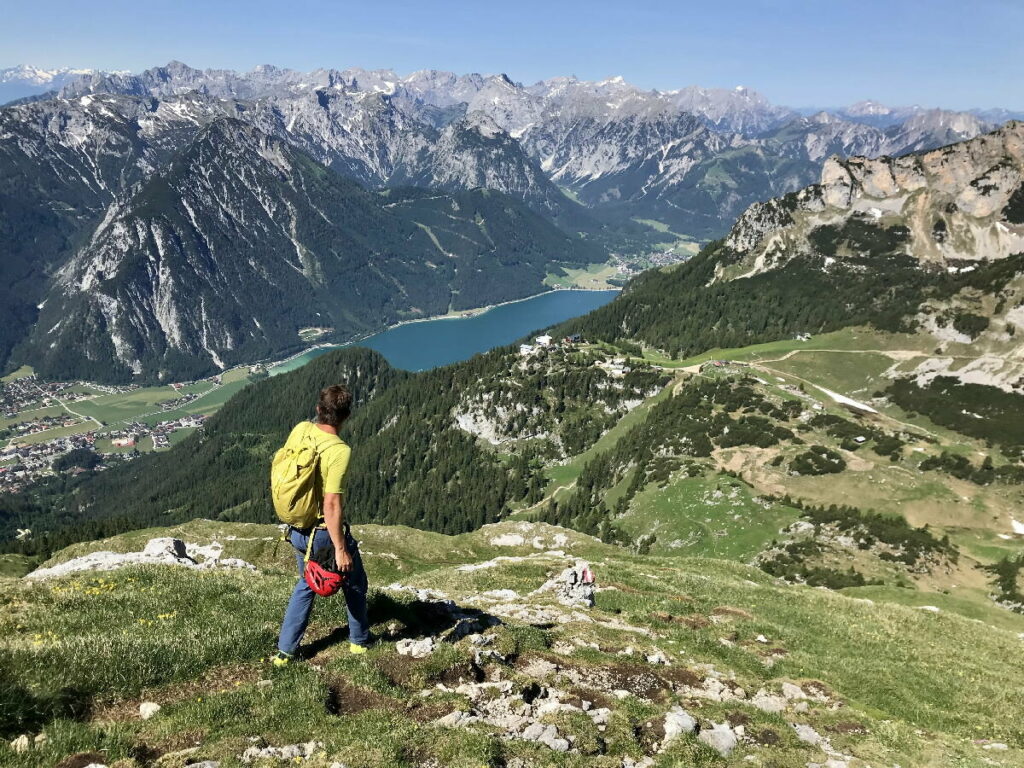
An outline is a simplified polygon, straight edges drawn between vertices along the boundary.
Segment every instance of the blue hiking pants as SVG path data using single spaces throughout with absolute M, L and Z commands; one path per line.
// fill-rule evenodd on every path
M 287 538 L 296 551 L 299 578 L 289 601 L 283 620 L 278 643 L 279 650 L 290 655 L 294 655 L 306 630 L 316 595 L 308 586 L 303 576 L 309 533 L 292 528 Z M 343 589 L 348 615 L 349 641 L 357 645 L 366 645 L 369 641 L 369 624 L 367 614 L 367 578 L 357 544 L 346 524 L 344 533 L 348 551 L 353 561 L 352 570 L 348 572 Z M 316 528 L 312 531 L 314 537 L 313 552 L 331 544 L 330 537 L 325 528 Z

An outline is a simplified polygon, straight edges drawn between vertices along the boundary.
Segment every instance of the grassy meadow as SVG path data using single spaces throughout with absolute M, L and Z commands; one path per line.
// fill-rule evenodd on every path
M 274 555 L 274 527 L 197 521 L 171 530 L 153 529 L 74 548 L 53 558 L 57 562 L 90 550 L 133 551 L 155 534 L 173 534 L 198 543 L 222 541 L 226 555 L 247 557 L 260 566 L 260 573 L 198 572 L 170 566 L 136 567 L 37 582 L 0 578 L 1 720 L 5 738 L 46 733 L 46 743 L 20 754 L 0 744 L 0 764 L 51 767 L 72 754 L 91 753 L 114 766 L 173 765 L 213 758 L 228 768 L 251 743 L 280 745 L 319 740 L 323 746 L 303 764 L 326 767 L 334 759 L 354 768 L 421 765 L 498 766 L 517 758 L 538 766 L 621 766 L 623 757 L 641 758 L 650 748 L 649 724 L 678 702 L 705 722 L 744 722 L 752 737 L 725 759 L 687 736 L 656 756 L 656 766 L 802 766 L 827 759 L 820 748 L 794 738 L 792 723 L 808 723 L 851 759 L 850 765 L 935 766 L 1024 765 L 1024 729 L 1018 716 L 1024 670 L 1010 661 L 1020 654 L 1024 618 L 991 608 L 966 618 L 938 603 L 939 613 L 904 604 L 882 591 L 858 590 L 852 595 L 782 584 L 753 568 L 716 559 L 644 557 L 548 526 L 505 522 L 458 538 L 369 525 L 356 530 L 372 580 L 371 618 L 382 641 L 365 657 L 349 656 L 344 645 L 345 610 L 341 600 L 319 600 L 310 630 L 309 660 L 277 673 L 266 664 L 293 578 L 285 546 Z M 549 721 L 574 738 L 581 754 L 555 752 L 535 743 L 502 740 L 490 727 L 444 728 L 432 721 L 468 702 L 450 688 L 473 666 L 470 641 L 444 644 L 423 661 L 396 655 L 393 639 L 434 633 L 430 612 L 409 593 L 381 589 L 392 581 L 442 591 L 468 610 L 489 590 L 515 590 L 519 604 L 565 614 L 564 620 L 535 626 L 509 618 L 491 632 L 506 662 L 486 662 L 481 673 L 523 686 L 534 680 L 556 685 L 543 661 L 584 680 L 597 676 L 625 689 L 621 700 L 604 694 L 612 713 L 606 731 L 596 732 L 588 719 L 554 714 Z M 597 607 L 588 611 L 568 611 L 533 591 L 572 556 L 589 558 L 598 577 Z M 776 691 L 783 681 L 825 692 L 799 709 L 770 715 L 748 703 L 755 690 Z M 714 702 L 691 693 L 715 674 L 747 692 L 746 697 Z M 163 709 L 149 721 L 137 716 L 140 701 L 157 701 Z M 669 658 L 669 666 L 650 663 L 644 657 L 657 651 Z M 1007 746 L 997 753 L 983 748 L 994 741 Z M 547 554 L 556 543 L 569 555 Z M 447 681 L 449 693 L 433 687 Z

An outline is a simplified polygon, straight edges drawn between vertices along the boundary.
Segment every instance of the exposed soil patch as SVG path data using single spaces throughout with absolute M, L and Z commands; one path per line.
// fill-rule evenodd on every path
M 729 712 L 726 716 L 726 719 L 730 726 L 736 727 L 740 725 L 747 726 L 750 722 L 750 716 L 742 711 L 737 710 Z
M 428 700 L 412 700 L 407 703 L 405 713 L 414 720 L 420 723 L 430 723 L 450 713 L 453 709 L 450 703 L 432 702 Z
M 450 704 L 415 698 L 407 700 L 393 698 L 375 691 L 354 685 L 344 678 L 336 677 L 329 682 L 325 707 L 328 713 L 337 716 L 353 715 L 368 710 L 385 710 L 391 712 L 400 712 L 421 723 L 431 722 L 451 712 Z
M 451 666 L 439 672 L 426 673 L 430 659 L 418 659 L 397 654 L 389 654 L 375 659 L 374 663 L 377 667 L 393 685 L 410 690 L 419 689 L 426 685 L 439 682 L 452 687 L 465 683 L 481 683 L 485 677 L 484 670 L 471 662 L 462 662 Z
M 809 695 L 817 697 L 821 697 L 830 699 L 835 698 L 835 693 L 830 687 L 821 681 L 811 680 L 802 683 L 800 687 Z
M 692 615 L 677 617 L 677 621 L 694 630 L 702 629 L 710 626 L 711 622 L 704 616 L 700 614 L 690 614 Z
M 565 692 L 569 695 L 561 697 L 561 701 L 581 708 L 584 701 L 590 702 L 592 708 L 601 708 L 614 709 L 617 703 L 616 700 L 605 692 L 579 686 L 572 686 Z
M 416 687 L 415 682 L 418 676 L 417 671 L 423 664 L 422 660 L 417 660 L 409 656 L 405 656 L 395 653 L 377 657 L 373 661 L 374 665 L 382 672 L 392 685 L 409 689 Z
M 682 624 L 692 629 L 700 629 L 709 626 L 711 623 L 708 618 L 700 614 L 695 613 L 686 615 L 680 615 L 662 611 L 655 611 L 650 616 L 657 621 L 664 623 L 671 623 Z
M 325 706 L 329 714 L 340 716 L 356 714 L 369 709 L 379 709 L 383 708 L 394 709 L 397 701 L 374 691 L 353 685 L 343 678 L 335 678 L 329 682 L 327 698 Z
M 781 741 L 779 734 L 775 731 L 769 728 L 765 728 L 752 733 L 751 737 L 755 743 L 764 746 L 771 746 L 778 745 Z
M 637 741 L 641 746 L 645 753 L 652 754 L 665 739 L 664 718 L 658 717 L 642 723 L 634 728 L 634 735 Z
M 617 590 L 627 594 L 653 595 L 660 594 L 656 591 L 652 590 L 645 590 L 630 586 L 619 582 L 609 581 L 601 583 L 603 587 L 612 587 Z
M 260 665 L 251 664 L 247 665 L 236 664 L 207 670 L 200 679 L 180 682 L 158 687 L 143 689 L 140 696 L 131 698 L 94 701 L 90 720 L 94 722 L 105 722 L 135 719 L 139 718 L 139 705 L 143 702 L 150 701 L 158 703 L 162 706 L 191 698 L 232 690 L 240 685 L 254 683 L 270 672 Z
M 676 666 L 667 668 L 659 673 L 665 678 L 676 685 L 696 688 L 703 687 L 706 678 L 694 671 L 688 668 L 680 666 Z
M 613 692 L 617 690 L 624 690 L 641 699 L 656 700 L 663 698 L 672 688 L 672 683 L 648 667 L 622 664 L 589 667 L 579 666 L 567 667 L 561 670 L 558 676 L 582 688 Z
M 478 666 L 471 662 L 463 662 L 449 667 L 439 674 L 431 677 L 427 682 L 440 682 L 448 686 L 452 687 L 467 683 L 481 683 L 485 678 L 484 671 Z

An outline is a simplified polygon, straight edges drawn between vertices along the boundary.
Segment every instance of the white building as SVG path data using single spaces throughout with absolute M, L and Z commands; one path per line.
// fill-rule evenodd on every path
M 521 344 L 519 348 L 519 354 L 522 356 L 527 356 L 533 353 L 535 349 L 534 346 L 527 344 Z
M 545 334 L 540 336 L 536 337 L 535 342 L 538 346 L 547 347 L 551 345 L 553 340 L 550 335 Z

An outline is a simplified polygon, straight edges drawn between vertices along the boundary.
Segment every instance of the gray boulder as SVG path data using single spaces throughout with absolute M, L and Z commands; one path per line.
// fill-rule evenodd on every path
M 711 747 L 724 757 L 729 755 L 738 743 L 738 739 L 736 735 L 728 725 L 723 723 L 719 724 L 713 724 L 711 728 L 702 728 L 698 735 L 699 740 Z
M 680 735 L 692 735 L 698 731 L 698 720 L 677 705 L 665 715 L 664 725 L 665 739 L 664 743 L 667 744 Z

